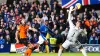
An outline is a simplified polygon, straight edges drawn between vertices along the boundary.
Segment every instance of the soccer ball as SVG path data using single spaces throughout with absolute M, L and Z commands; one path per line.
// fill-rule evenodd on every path
M 81 7 L 81 4 L 80 3 L 76 3 L 75 7 L 78 9 L 82 8 Z
M 48 45 L 48 41 L 46 39 L 44 42 L 45 45 Z

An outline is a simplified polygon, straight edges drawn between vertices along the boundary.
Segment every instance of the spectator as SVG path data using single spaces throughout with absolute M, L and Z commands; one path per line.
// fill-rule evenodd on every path
M 55 0 L 50 0 L 51 10 L 53 7 L 53 5 Z
M 23 15 L 26 21 L 28 20 L 28 15 L 29 17 L 28 13 L 23 13 Z
M 54 36 L 57 40 L 57 44 L 60 45 L 63 41 L 63 36 L 62 38 L 61 34 L 59 34 L 58 30 L 55 30 L 55 36 Z
M 61 32 L 61 35 L 64 35 L 66 38 L 68 33 L 68 28 L 65 29 L 65 30 Z
M 60 35 L 63 30 L 63 27 L 61 25 L 59 28 L 59 33 Z
M 40 5 L 40 2 L 37 0 L 33 0 L 33 3 L 37 3 L 35 4 Z
M 52 21 L 53 23 L 55 19 L 54 20 L 55 17 L 54 12 L 51 12 L 50 19 L 48 19 Z
M 49 19 L 51 12 L 51 11 L 50 7 L 48 7 L 46 11 L 46 15 L 47 15 Z
M 45 10 L 47 9 L 48 6 L 49 8 L 49 5 L 47 1 L 45 0 L 43 0 L 42 6 L 44 11 Z
M 59 20 L 59 24 L 56 25 L 61 26 L 64 28 L 66 27 L 64 21 L 63 20 Z
M 10 36 L 8 35 L 6 35 L 5 44 L 10 44 L 11 43 Z
M 9 35 L 9 32 L 6 28 L 5 31 L 5 35 Z
M 59 22 L 59 17 L 60 16 L 56 15 L 54 20 L 57 25 Z
M 29 33 L 27 33 L 28 39 L 27 37 L 28 41 L 30 41 L 31 43 L 32 35 Z M 32 41 L 32 43 L 33 43 L 33 42 Z
M 77 21 L 81 21 L 80 16 L 81 15 L 77 15 L 76 19 Z
M 20 13 L 21 9 L 18 3 L 16 6 L 16 7 Z
M 19 2 L 19 6 L 22 7 L 23 5 L 22 1 L 20 0 Z
M 11 21 L 12 25 L 15 21 L 16 23 L 15 17 L 13 17 Z
M 24 5 L 26 14 L 29 10 L 30 6 L 30 5 L 28 1 L 26 1 L 26 2 Z
M 98 44 L 98 39 L 95 33 L 92 33 L 92 34 L 89 40 L 89 44 Z
M 15 33 L 16 31 L 15 26 L 11 25 L 9 27 L 10 38 L 10 42 L 13 43 L 15 43 Z
M 19 15 L 19 12 L 17 8 L 16 7 L 14 11 L 15 13 L 15 14 L 16 19 Z
M 16 22 L 18 25 L 23 17 L 22 14 L 21 14 L 17 17 L 16 18 Z
M 3 15 L 1 11 L 0 12 L 0 19 L 4 18 L 3 17 Z
M 19 13 L 24 13 L 25 11 L 25 7 L 23 5 L 21 8 L 21 12 Z
M 100 19 L 97 20 L 97 25 L 100 25 Z
M 68 29 L 67 27 L 65 30 L 61 32 L 62 37 L 63 35 L 64 41 L 67 39 Z
M 36 18 L 34 17 L 36 16 L 34 11 L 32 11 L 30 15 L 29 13 L 28 21 L 30 21 L 31 23 L 32 19 Z
M 85 11 L 83 16 L 86 15 L 88 20 L 90 20 L 91 16 L 91 15 L 88 10 L 89 9 L 85 8 Z
M 37 23 L 41 23 L 41 19 L 38 14 L 37 16 L 36 14 L 36 18 L 33 19 L 37 21 Z
M 31 26 L 31 22 L 27 21 L 27 23 L 25 23 L 29 26 Z
M 84 23 L 87 28 L 91 27 L 90 26 L 90 23 L 88 19 L 87 20 L 86 16 L 84 16 Z
M 89 41 L 89 37 L 93 34 L 91 33 L 95 33 L 95 28 L 89 27 L 91 28 L 87 30 L 88 34 L 87 32 L 88 37 L 87 35 Z M 88 31 L 89 31 L 89 32 L 88 33 Z
M 42 19 L 44 23 L 46 20 L 48 20 L 48 18 L 44 12 Z
M 8 8 L 9 10 L 9 11 L 13 9 L 14 7 L 14 5 L 9 4 Z
M 95 28 L 97 25 L 97 23 L 95 19 L 94 18 L 93 16 L 90 20 L 90 23 L 93 28 Z
M 5 40 L 3 36 L 1 34 L 0 39 L 0 45 L 4 44 L 5 42 Z
M 93 8 L 92 11 L 92 17 L 93 15 L 96 19 L 94 20 L 98 19 L 98 16 L 95 10 Z
M 37 43 L 38 41 L 38 37 L 36 33 L 35 33 L 32 38 L 31 41 L 33 43 Z
M 14 16 L 15 16 L 13 9 L 11 9 L 10 12 L 10 17 L 8 18 L 12 19 L 13 17 Z
M 39 11 L 36 13 L 38 14 L 41 19 L 43 15 L 43 12 L 40 8 Z
M 60 10 L 60 19 L 64 19 L 65 18 L 64 15 L 65 17 L 63 10 Z
M 57 25 L 55 23 L 54 26 L 52 30 L 53 31 L 57 30 Z
M 8 25 L 9 27 L 8 23 L 4 23 L 4 28 L 7 29 L 8 29 Z M 9 19 L 9 18 L 8 17 L 8 19 Z
M 49 45 L 50 52 L 55 52 L 57 48 L 56 43 L 57 39 L 55 38 L 50 38 L 50 47 Z
M 37 29 L 39 29 L 40 25 L 36 20 L 34 23 L 35 25 L 33 26 Z
M 60 6 L 57 1 L 54 1 L 53 6 L 51 9 L 52 9 L 52 11 L 56 10 L 57 15 L 59 15 L 61 7 Z
M 53 10 L 54 14 L 54 15 L 58 15 L 57 12 L 57 10 Z
M 34 27 L 36 22 L 36 20 L 32 19 L 31 26 Z
M 4 22 L 7 22 L 8 20 L 9 14 L 7 10 L 4 10 Z
M 97 37 L 98 36 L 100 36 L 100 26 L 99 24 L 96 30 Z
M 0 34 L 2 37 L 4 33 L 2 27 L 0 29 Z
M 83 28 L 83 33 L 80 34 L 78 40 L 81 44 L 87 44 L 88 40 L 87 42 L 88 39 L 87 38 L 87 33 L 86 28 Z

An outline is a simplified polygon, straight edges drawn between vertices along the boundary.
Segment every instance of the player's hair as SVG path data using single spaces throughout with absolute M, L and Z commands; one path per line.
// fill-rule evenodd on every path
M 45 20 L 45 22 L 49 22 L 49 20 Z

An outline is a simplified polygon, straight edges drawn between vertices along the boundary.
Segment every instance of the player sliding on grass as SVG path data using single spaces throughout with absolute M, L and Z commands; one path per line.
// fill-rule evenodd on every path
M 63 43 L 58 52 L 58 56 L 61 56 L 62 52 L 63 49 L 65 49 L 63 48 L 68 49 L 68 47 L 73 46 L 73 47 L 77 47 L 82 53 L 84 56 L 87 56 L 86 52 L 78 40 L 78 36 L 84 31 L 81 29 L 80 30 L 80 25 L 81 25 L 80 21 L 77 21 L 76 23 L 76 27 L 73 23 L 72 20 L 73 18 L 71 12 L 73 11 L 73 7 L 70 7 L 69 13 L 68 16 L 69 27 L 70 27 L 67 37 L 66 41 Z
M 53 35 L 53 32 L 47 27 L 48 25 L 48 20 L 47 20 L 41 25 L 39 30 L 40 32 L 39 40 L 36 44 L 30 43 L 27 39 L 27 30 L 30 29 L 28 30 L 38 31 L 36 29 L 32 28 L 26 24 L 26 22 L 24 18 L 21 22 L 21 23 L 18 27 L 16 33 L 16 42 L 20 44 L 23 44 L 28 47 L 24 53 L 24 55 L 22 56 L 31 56 L 32 51 L 37 48 L 42 44 L 44 44 L 42 43 L 48 44 L 48 42 L 46 38 L 47 33 L 51 33 L 49 34 Z M 18 40 L 18 35 L 20 38 Z
M 27 32 L 28 29 L 34 31 L 38 31 L 34 28 L 32 28 L 26 24 L 26 20 L 24 19 L 22 19 L 21 24 L 17 27 L 16 36 L 16 44 L 15 45 L 19 44 L 23 44 L 27 47 L 28 47 L 24 54 L 26 55 L 24 56 L 30 56 L 33 50 L 34 49 L 38 47 L 36 45 L 34 48 L 34 45 L 30 43 L 27 39 L 27 34 L 28 30 Z

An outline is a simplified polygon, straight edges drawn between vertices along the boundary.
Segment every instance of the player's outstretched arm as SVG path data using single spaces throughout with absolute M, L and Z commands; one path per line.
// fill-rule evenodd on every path
M 37 29 L 33 28 L 29 26 L 29 30 L 31 30 L 35 32 L 37 32 Z
M 68 14 L 68 18 L 69 26 L 70 28 L 74 28 L 75 26 L 72 21 L 73 19 L 73 17 L 71 13 L 73 10 L 73 6 L 71 6 Z

